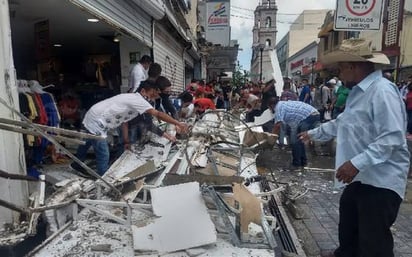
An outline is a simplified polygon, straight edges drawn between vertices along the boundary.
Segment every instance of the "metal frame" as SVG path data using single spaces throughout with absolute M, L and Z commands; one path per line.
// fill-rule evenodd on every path
M 77 220 L 78 216 L 78 208 L 77 204 L 85 208 L 95 212 L 110 219 L 119 223 L 131 227 L 131 219 L 132 209 L 136 209 L 147 214 L 153 214 L 149 211 L 147 209 L 152 207 L 151 204 L 131 203 L 121 202 L 117 201 L 99 200 L 81 199 L 77 199 L 75 207 L 73 211 L 73 220 Z M 106 211 L 100 209 L 93 205 L 100 205 L 112 207 L 121 207 L 126 208 L 126 219 L 120 218 Z

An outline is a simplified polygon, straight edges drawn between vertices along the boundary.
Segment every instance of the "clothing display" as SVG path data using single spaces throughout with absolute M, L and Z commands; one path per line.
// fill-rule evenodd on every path
M 61 119 L 59 113 L 55 100 L 52 94 L 44 91 L 34 90 L 28 87 L 26 83 L 19 81 L 19 102 L 20 112 L 31 121 L 36 124 L 58 127 Z M 30 135 L 25 135 L 23 136 L 26 153 L 27 166 L 29 167 L 33 164 L 39 164 L 43 161 L 45 150 L 50 143 L 47 139 Z

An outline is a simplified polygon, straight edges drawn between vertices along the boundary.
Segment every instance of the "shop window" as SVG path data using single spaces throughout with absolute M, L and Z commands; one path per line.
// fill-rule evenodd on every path
M 360 32 L 358 31 L 345 31 L 344 34 L 344 39 L 357 38 L 359 38 Z
M 329 37 L 327 36 L 325 37 L 324 38 L 324 51 L 328 51 L 329 49 Z
M 332 35 L 333 37 L 333 46 L 335 46 L 339 45 L 339 33 L 338 31 L 334 31 Z
M 270 17 L 267 17 L 266 20 L 265 27 L 268 28 L 272 27 L 272 22 Z

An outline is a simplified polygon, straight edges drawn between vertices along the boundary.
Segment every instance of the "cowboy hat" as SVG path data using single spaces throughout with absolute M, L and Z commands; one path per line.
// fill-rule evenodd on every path
M 371 42 L 364 39 L 359 38 L 355 39 L 351 39 L 343 40 L 338 50 L 333 51 L 324 55 L 321 59 L 322 64 L 327 65 L 342 62 L 369 62 L 377 64 L 391 64 L 388 58 L 384 53 L 373 52 L 371 46 Z

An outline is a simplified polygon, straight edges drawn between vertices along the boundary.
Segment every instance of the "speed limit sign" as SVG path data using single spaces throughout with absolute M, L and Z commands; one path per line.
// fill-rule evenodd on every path
M 354 30 L 358 31 L 365 30 L 379 30 L 380 28 L 383 5 L 384 0 L 337 0 L 337 4 L 335 16 L 334 30 Z

